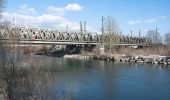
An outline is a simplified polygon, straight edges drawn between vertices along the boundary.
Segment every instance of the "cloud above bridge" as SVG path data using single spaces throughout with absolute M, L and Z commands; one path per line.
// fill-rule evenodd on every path
M 79 11 L 83 10 L 83 6 L 82 8 L 79 4 L 72 4 L 70 3 L 64 7 L 60 7 L 48 6 L 46 10 L 43 14 L 38 14 L 38 10 L 37 12 L 36 9 L 25 4 L 21 6 L 20 6 L 18 10 L 14 12 L 11 12 L 7 11 L 2 13 L 2 17 L 1 22 L 10 22 L 15 24 L 16 25 L 21 26 L 25 26 L 41 28 L 49 28 L 62 30 L 66 30 L 66 25 L 68 28 L 68 30 L 73 31 L 79 31 L 80 28 L 79 23 L 80 22 L 74 22 L 65 17 L 65 16 L 67 13 L 68 12 Z M 95 31 L 97 30 L 93 30 L 93 28 L 89 26 L 86 27 L 90 30 L 88 31 Z
M 78 4 L 71 3 L 69 4 L 65 7 L 66 10 L 71 11 L 80 11 L 84 8 L 82 7 Z
M 75 22 L 73 22 L 61 16 L 53 15 L 49 14 L 45 14 L 38 16 L 27 15 L 18 13 L 13 13 L 5 12 L 1 14 L 3 15 L 2 19 L 4 21 L 8 21 L 9 18 L 10 22 L 16 24 L 14 25 L 24 26 L 28 26 L 42 28 L 55 28 L 59 29 L 64 30 L 67 24 L 69 26 L 71 30 L 79 30 L 79 24 Z
M 49 6 L 47 9 L 47 13 L 50 14 L 62 16 L 66 15 L 65 14 L 65 9 L 61 7 L 59 7 Z
M 130 20 L 125 24 L 132 26 L 138 24 L 153 24 L 163 20 L 167 18 L 167 16 L 158 16 L 158 17 L 146 19 L 140 20 L 142 19 L 134 20 Z
M 68 5 L 64 7 L 60 7 L 48 6 L 47 11 L 47 13 L 61 16 L 64 16 L 67 11 L 79 11 L 83 10 L 83 7 L 76 3 L 69 3 Z
M 22 14 L 26 14 L 26 15 L 30 14 L 34 14 L 37 13 L 35 9 L 31 7 L 27 6 L 29 5 L 23 4 L 25 5 L 20 6 L 20 8 L 18 12 Z
M 131 20 L 126 23 L 129 25 L 133 25 L 142 23 L 141 22 L 141 20 Z

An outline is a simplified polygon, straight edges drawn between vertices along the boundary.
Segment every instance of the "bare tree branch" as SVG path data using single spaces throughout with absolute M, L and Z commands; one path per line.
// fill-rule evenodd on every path
M 148 38 L 151 40 L 151 43 L 156 44 L 161 44 L 162 42 L 162 37 L 160 33 L 159 32 L 158 33 L 156 29 L 156 31 L 154 30 L 149 30 L 146 36 Z
M 166 44 L 170 44 L 170 32 L 169 32 L 165 34 L 164 37 L 164 41 Z
M 107 16 L 104 21 L 104 28 L 105 34 L 113 34 L 118 32 L 119 31 L 118 24 L 115 19 L 111 16 Z

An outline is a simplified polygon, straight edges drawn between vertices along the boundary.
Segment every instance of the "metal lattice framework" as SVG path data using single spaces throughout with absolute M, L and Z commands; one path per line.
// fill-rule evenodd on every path
M 129 43 L 133 44 L 137 43 L 139 44 L 150 43 L 150 40 L 146 38 L 142 37 L 135 37 L 125 36 L 117 34 L 110 34 L 100 35 L 92 33 L 87 33 L 85 34 L 81 32 L 64 32 L 56 30 L 45 29 L 31 28 L 20 27 L 8 26 L 1 25 L 0 28 L 0 35 L 1 39 L 11 39 L 28 40 L 43 40 L 58 41 L 62 41 L 79 42 L 87 42 L 104 43 L 120 43 L 125 44 Z

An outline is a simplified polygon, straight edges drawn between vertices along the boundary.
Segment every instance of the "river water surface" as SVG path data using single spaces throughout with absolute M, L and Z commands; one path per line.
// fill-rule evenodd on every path
M 31 100 L 32 99 L 39 100 L 37 99 L 44 100 L 170 100 L 170 67 L 161 66 L 157 65 L 137 64 L 118 63 L 102 61 L 88 60 L 81 60 L 58 58 L 54 57 L 40 56 L 31 56 L 32 64 L 27 65 L 27 63 L 23 63 L 24 66 L 33 66 L 29 73 L 27 72 L 29 71 L 23 72 L 28 74 L 20 78 L 14 79 L 13 85 L 8 92 L 10 93 L 11 98 L 21 100 L 26 98 Z

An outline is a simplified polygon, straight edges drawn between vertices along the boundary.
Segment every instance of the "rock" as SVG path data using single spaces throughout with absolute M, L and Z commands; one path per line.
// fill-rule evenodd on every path
M 141 55 L 137 56 L 131 56 L 121 55 L 117 54 L 117 56 L 116 54 L 114 58 L 114 55 L 108 56 L 110 55 L 103 55 L 93 56 L 93 59 L 96 59 L 108 61 L 118 61 L 122 62 L 137 63 L 141 63 L 156 64 L 161 64 L 168 65 L 166 64 L 170 65 L 170 57 L 163 56 L 157 55 L 153 55 L 145 56 Z
M 89 56 L 79 55 L 65 55 L 62 57 L 66 58 L 77 59 L 89 59 L 90 57 Z

